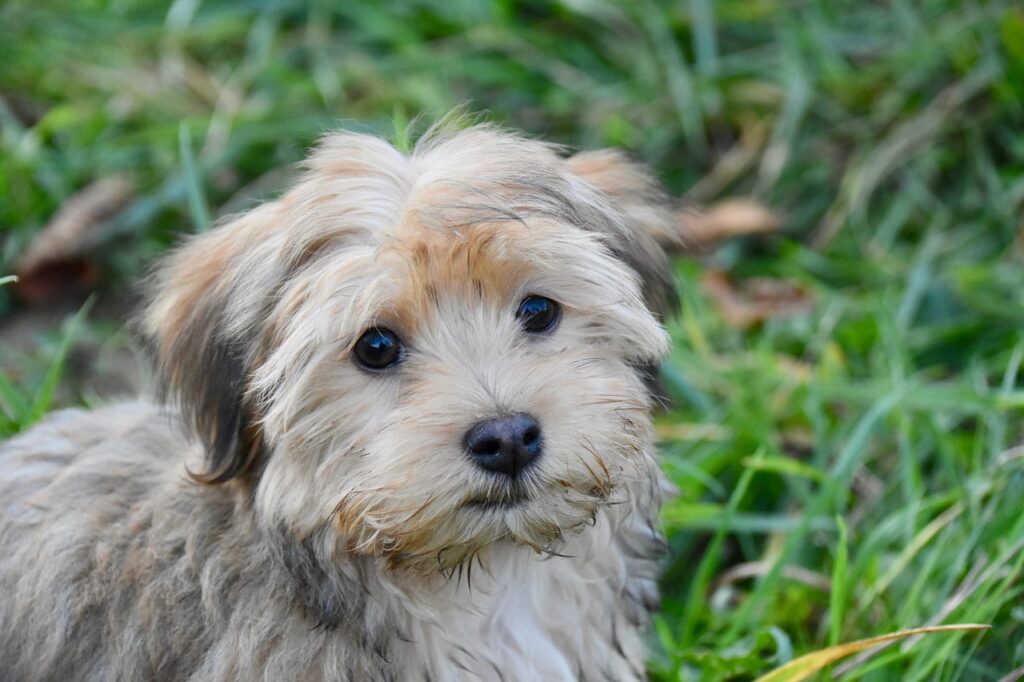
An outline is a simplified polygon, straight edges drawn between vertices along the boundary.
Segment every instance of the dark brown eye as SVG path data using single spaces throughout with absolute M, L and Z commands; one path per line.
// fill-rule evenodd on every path
M 402 345 L 400 339 L 392 331 L 382 328 L 372 328 L 363 333 L 355 345 L 354 352 L 357 363 L 368 370 L 382 370 L 400 362 L 402 358 Z
M 523 299 L 519 306 L 516 315 L 522 325 L 524 330 L 530 333 L 541 333 L 549 331 L 556 326 L 560 318 L 560 305 L 547 297 L 532 295 Z

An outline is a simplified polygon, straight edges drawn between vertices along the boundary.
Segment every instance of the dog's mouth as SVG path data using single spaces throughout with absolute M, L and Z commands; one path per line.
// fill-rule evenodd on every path
M 481 510 L 495 510 L 502 511 L 514 509 L 528 502 L 529 498 L 524 497 L 520 498 L 491 498 L 482 497 L 470 499 L 463 506 L 470 509 Z
M 506 511 L 520 507 L 528 503 L 531 498 L 526 492 L 517 488 L 511 488 L 505 490 L 472 496 L 462 504 L 464 508 L 481 511 Z

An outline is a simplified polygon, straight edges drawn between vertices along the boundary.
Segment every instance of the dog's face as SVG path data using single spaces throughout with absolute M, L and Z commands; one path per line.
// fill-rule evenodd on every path
M 376 138 L 342 133 L 328 137 L 310 159 L 305 176 L 289 194 L 188 243 L 162 268 L 146 323 L 172 390 L 193 419 L 209 453 L 209 483 L 239 478 L 251 485 L 263 520 L 304 537 L 316 533 L 338 550 L 384 557 L 392 565 L 430 569 L 455 566 L 500 539 L 551 551 L 563 535 L 585 524 L 629 483 L 652 481 L 650 402 L 640 369 L 655 364 L 667 349 L 667 337 L 652 312 L 667 298 L 666 259 L 654 241 L 668 217 L 650 180 L 616 155 L 594 154 L 562 159 L 548 146 L 485 127 L 435 135 L 408 157 Z

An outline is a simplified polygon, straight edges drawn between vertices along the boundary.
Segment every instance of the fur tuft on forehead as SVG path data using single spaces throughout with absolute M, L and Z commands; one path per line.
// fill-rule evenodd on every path
M 627 268 L 651 313 L 662 317 L 676 302 L 669 260 L 662 247 L 678 234 L 666 195 L 648 174 L 616 153 L 583 153 L 565 159 L 560 148 L 484 124 L 460 130 L 443 123 L 430 130 L 407 156 L 378 137 L 348 132 L 328 133 L 310 154 L 298 183 L 280 198 L 189 240 L 157 271 L 145 324 L 170 394 L 190 416 L 208 452 L 208 471 L 198 478 L 217 483 L 257 471 L 265 454 L 261 409 L 253 389 L 253 377 L 278 346 L 301 305 L 311 297 L 337 298 L 329 286 L 346 290 L 368 284 L 387 251 L 440 239 L 456 242 L 486 233 L 499 236 L 506 232 L 549 233 L 554 225 L 573 243 L 573 234 L 596 240 L 590 250 L 603 251 Z M 369 303 L 338 314 L 372 320 L 376 312 Z M 317 349 L 300 345 L 291 351 L 312 358 Z M 352 304 L 375 300 L 353 295 L 342 297 Z M 379 296 L 391 296 L 386 285 L 374 283 Z M 430 283 L 423 282 L 423 295 L 431 295 Z
M 429 130 L 408 157 L 377 137 L 346 132 L 326 135 L 306 163 L 306 179 L 294 193 L 291 213 L 299 220 L 324 219 L 335 233 L 357 231 L 374 241 L 387 238 L 394 228 L 410 224 L 433 230 L 458 230 L 483 223 L 550 219 L 602 236 L 610 250 L 639 275 L 651 309 L 664 316 L 677 304 L 669 264 L 663 249 L 682 241 L 670 198 L 645 170 L 616 151 L 585 152 L 566 159 L 561 146 L 530 139 L 487 124 L 460 130 L 443 123 Z M 326 243 L 327 235 L 311 228 L 303 241 L 305 245 Z

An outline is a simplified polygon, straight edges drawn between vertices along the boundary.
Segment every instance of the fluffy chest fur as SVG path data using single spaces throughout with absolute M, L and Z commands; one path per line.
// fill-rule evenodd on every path
M 0 450 L 0 497 L 4 502 L 0 541 L 7 550 L 0 560 L 0 582 L 7 597 L 0 604 L 0 679 L 57 679 L 326 680 L 375 680 L 550 679 L 623 680 L 643 678 L 644 655 L 640 631 L 656 601 L 653 559 L 660 542 L 640 510 L 630 505 L 608 506 L 589 529 L 566 542 L 564 556 L 541 556 L 526 547 L 498 543 L 451 577 L 394 573 L 360 561 L 343 562 L 327 573 L 315 558 L 267 531 L 238 505 L 184 480 L 179 453 L 191 447 L 173 429 L 170 418 L 155 407 L 135 403 L 94 413 L 60 412 L 30 436 L 11 441 Z M 102 493 L 85 508 L 83 486 Z
M 593 534 L 570 544 L 572 555 L 542 558 L 520 547 L 496 546 L 468 582 L 465 575 L 417 602 L 398 598 L 404 607 L 404 625 L 413 642 L 398 647 L 403 679 L 427 678 L 437 680 L 472 679 L 476 673 L 484 679 L 613 680 L 642 679 L 644 655 L 637 627 L 647 620 L 644 600 L 653 598 L 654 585 L 639 565 L 630 566 L 606 517 L 596 523 Z

